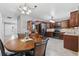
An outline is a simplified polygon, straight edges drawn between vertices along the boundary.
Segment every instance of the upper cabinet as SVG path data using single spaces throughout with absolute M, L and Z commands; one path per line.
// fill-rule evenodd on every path
M 47 27 L 48 29 L 53 28 L 55 27 L 55 23 L 47 22 Z
M 62 21 L 61 22 L 61 28 L 69 28 L 69 20 L 64 20 Z
M 70 18 L 69 23 L 70 27 L 78 27 L 79 25 L 79 11 L 74 11 L 70 13 Z

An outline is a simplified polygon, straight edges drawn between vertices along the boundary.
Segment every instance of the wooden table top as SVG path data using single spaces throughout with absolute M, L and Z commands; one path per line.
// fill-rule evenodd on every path
M 42 36 L 37 33 L 34 33 L 29 36 L 35 41 L 33 42 L 39 42 L 43 40 L 43 36 Z
M 25 41 L 24 41 L 20 39 L 21 40 L 17 39 L 13 39 L 15 40 L 8 40 L 6 41 L 4 46 L 5 46 L 6 49 L 12 52 L 21 52 L 29 50 L 33 48 L 34 48 L 34 41 L 33 40 Z

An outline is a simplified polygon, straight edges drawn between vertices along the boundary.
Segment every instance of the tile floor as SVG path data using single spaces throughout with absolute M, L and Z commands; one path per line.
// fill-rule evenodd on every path
M 46 52 L 46 56 L 78 56 L 78 53 L 67 49 L 63 48 L 64 47 L 63 44 L 63 40 L 51 38 L 49 38 L 49 39 Z
M 67 49 L 63 48 L 63 40 L 51 38 L 50 37 L 47 45 L 46 54 L 46 56 L 78 56 L 78 53 Z M 0 55 L 1 57 L 1 52 Z

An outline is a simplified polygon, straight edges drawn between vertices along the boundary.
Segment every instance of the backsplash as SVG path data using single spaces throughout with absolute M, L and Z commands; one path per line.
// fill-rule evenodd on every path
M 79 35 L 79 27 L 74 27 L 74 28 L 62 29 L 61 28 L 61 32 L 65 32 L 67 34 L 75 34 Z

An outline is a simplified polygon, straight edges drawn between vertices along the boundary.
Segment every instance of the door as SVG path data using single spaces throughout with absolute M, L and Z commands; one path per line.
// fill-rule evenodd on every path
M 10 36 L 16 33 L 16 25 L 13 23 L 4 23 L 4 35 L 5 37 Z

